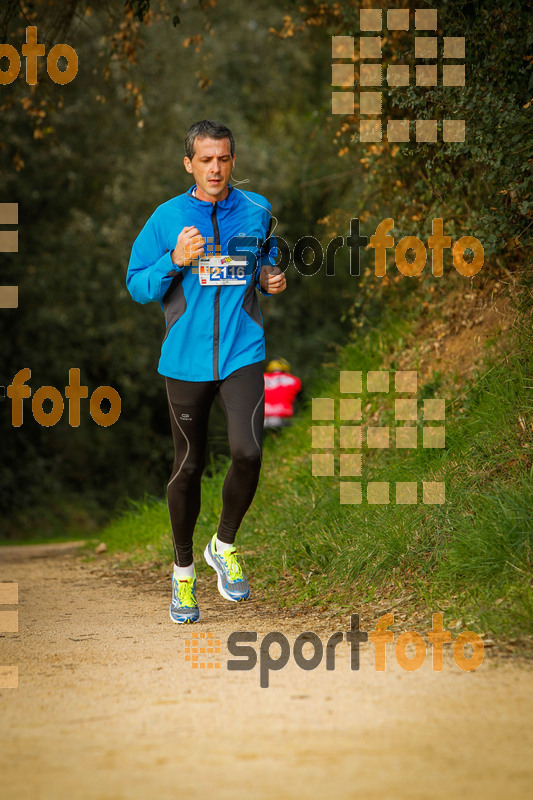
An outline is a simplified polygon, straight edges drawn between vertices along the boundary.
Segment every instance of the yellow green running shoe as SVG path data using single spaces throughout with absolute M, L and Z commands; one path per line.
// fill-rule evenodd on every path
M 200 620 L 200 611 L 196 599 L 196 571 L 192 577 L 177 579 L 172 575 L 172 596 L 170 608 L 170 617 L 173 622 L 178 623 L 194 623 Z
M 216 532 L 204 550 L 205 561 L 218 573 L 218 589 L 220 593 L 225 599 L 237 602 L 250 598 L 250 590 L 247 580 L 244 576 L 234 547 L 228 548 L 221 554 L 216 552 L 216 540 L 217 536 Z

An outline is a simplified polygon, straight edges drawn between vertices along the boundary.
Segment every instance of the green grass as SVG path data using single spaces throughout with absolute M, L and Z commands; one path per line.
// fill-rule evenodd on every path
M 407 611 L 445 612 L 445 620 L 457 620 L 457 626 L 516 639 L 532 633 L 533 604 L 531 547 L 533 527 L 532 443 L 531 431 L 532 337 L 525 326 L 508 339 L 505 353 L 496 348 L 471 384 L 456 390 L 451 379 L 434 373 L 429 384 L 419 387 L 418 398 L 446 396 L 446 448 L 424 450 L 419 443 L 417 450 L 363 450 L 363 480 L 388 481 L 391 486 L 390 505 L 340 505 L 338 477 L 311 477 L 311 427 L 312 423 L 310 403 L 290 429 L 267 437 L 261 479 L 255 500 L 244 521 L 238 539 L 246 570 L 265 597 L 283 607 L 298 603 L 331 607 L 344 614 L 379 599 L 406 603 Z M 148 559 L 171 565 L 173 556 L 166 502 L 151 499 L 136 505 L 100 533 L 111 552 L 127 552 L 131 564 Z M 399 343 L 409 335 L 411 322 L 392 317 L 380 331 L 354 341 L 339 352 L 336 363 L 325 367 L 309 393 L 316 397 L 339 397 L 339 370 L 382 369 L 384 363 L 394 369 Z M 202 508 L 195 534 L 195 559 L 199 573 L 206 570 L 201 551 L 217 527 L 224 470 L 202 482 Z M 373 424 L 394 426 L 394 392 L 384 395 L 362 396 L 363 417 L 375 416 Z M 439 506 L 421 503 L 422 480 L 445 480 L 447 501 Z M 418 482 L 418 504 L 395 505 L 394 481 Z M 419 411 L 418 429 L 423 425 Z

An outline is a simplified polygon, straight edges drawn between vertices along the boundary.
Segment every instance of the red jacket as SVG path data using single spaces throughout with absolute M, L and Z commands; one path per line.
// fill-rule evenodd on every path
M 300 379 L 288 373 L 280 371 L 277 371 L 264 374 L 265 384 L 265 417 L 273 416 L 276 417 L 291 417 L 293 414 L 293 403 L 302 386 Z

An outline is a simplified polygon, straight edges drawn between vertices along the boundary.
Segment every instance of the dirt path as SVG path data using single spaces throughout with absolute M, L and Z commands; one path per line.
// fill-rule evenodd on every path
M 19 666 L 19 688 L 0 690 L 0 783 L 3 800 L 167 800 L 186 797 L 228 800 L 243 797 L 258 799 L 341 798 L 393 800 L 461 797 L 510 800 L 531 796 L 533 771 L 530 734 L 533 704 L 533 681 L 531 669 L 486 659 L 476 672 L 464 673 L 447 657 L 442 673 L 432 671 L 430 657 L 416 673 L 399 668 L 389 644 L 387 669 L 380 673 L 373 670 L 374 646 L 362 645 L 360 671 L 351 671 L 348 643 L 338 644 L 336 670 L 326 671 L 325 660 L 313 671 L 301 671 L 291 658 L 285 669 L 270 674 L 270 688 L 259 687 L 259 667 L 249 671 L 227 671 L 227 637 L 233 630 L 258 631 L 258 644 L 268 631 L 281 630 L 292 645 L 298 633 L 314 629 L 325 643 L 334 630 L 348 629 L 349 622 L 310 620 L 269 613 L 257 600 L 241 605 L 227 603 L 216 593 L 214 577 L 198 579 L 203 621 L 197 626 L 176 626 L 168 620 L 169 583 L 140 580 L 138 586 L 120 584 L 116 577 L 103 577 L 101 564 L 84 563 L 73 550 L 56 551 L 53 558 L 42 557 L 45 550 L 0 549 L 0 582 L 18 582 L 19 594 L 18 608 L 19 632 L 0 634 L 0 664 Z M 195 633 L 211 632 L 221 643 L 221 655 L 200 655 L 206 663 L 220 663 L 220 668 L 193 668 L 185 658 L 185 642 Z

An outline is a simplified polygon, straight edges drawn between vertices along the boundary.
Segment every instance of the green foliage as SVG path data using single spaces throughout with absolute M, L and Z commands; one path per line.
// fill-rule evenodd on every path
M 16 255 L 2 254 L 2 284 L 19 284 L 19 308 L 0 313 L 0 330 L 3 344 L 0 384 L 7 386 L 20 368 L 30 367 L 32 392 L 42 385 L 56 386 L 63 395 L 70 368 L 77 367 L 90 394 L 100 385 L 112 385 L 122 397 L 122 416 L 112 428 L 99 429 L 89 416 L 88 401 L 82 401 L 81 427 L 74 429 L 68 425 L 68 405 L 59 424 L 44 429 L 31 418 L 31 401 L 25 400 L 24 426 L 16 430 L 10 424 L 10 401 L 3 402 L 0 419 L 3 457 L 0 466 L 0 501 L 3 535 L 14 537 L 49 525 L 49 511 L 80 505 L 80 518 L 98 517 L 97 504 L 110 511 L 124 498 L 161 493 L 172 465 L 172 447 L 163 380 L 155 371 L 165 324 L 159 307 L 135 305 L 124 287 L 131 243 L 155 207 L 191 185 L 182 165 L 183 135 L 194 118 L 223 118 L 234 130 L 239 151 L 235 180 L 268 196 L 286 232 L 294 228 L 294 237 L 312 231 L 319 191 L 309 194 L 309 213 L 302 217 L 299 196 L 300 167 L 309 151 L 309 137 L 315 137 L 317 154 L 325 144 L 311 98 L 300 90 L 316 72 L 318 55 L 301 51 L 285 52 L 285 44 L 270 37 L 267 27 L 282 16 L 272 6 L 259 11 L 234 5 L 224 9 L 210 8 L 210 17 L 218 32 L 196 52 L 195 38 L 204 27 L 207 10 L 201 7 L 187 9 L 177 30 L 164 18 L 141 30 L 137 22 L 94 9 L 88 21 L 62 33 L 78 53 L 80 69 L 73 82 L 60 88 L 42 77 L 31 89 L 20 77 L 1 95 L 4 137 L 0 143 L 1 199 L 19 203 L 20 252 Z M 281 332 L 273 344 L 291 358 L 294 354 L 290 321 L 296 319 L 294 303 L 282 306 L 264 303 L 266 325 Z M 308 331 L 300 351 L 315 364 L 323 348 L 324 337 L 299 306 Z M 214 453 L 227 452 L 221 414 L 214 418 Z M 35 20 L 41 41 L 49 35 L 45 4 L 36 3 Z M 289 87 L 279 66 L 281 61 L 302 80 Z M 20 18 L 11 18 L 11 36 L 20 39 Z M 334 335 L 336 325 L 330 320 L 325 336 Z M 39 509 L 47 507 L 46 522 Z
M 19 284 L 20 308 L 0 311 L 2 350 L 0 383 L 5 386 L 22 366 L 32 368 L 31 388 L 49 384 L 63 390 L 71 367 L 78 367 L 90 393 L 99 385 L 112 385 L 122 396 L 122 416 L 112 429 L 99 429 L 88 415 L 87 401 L 82 401 L 82 422 L 78 430 L 69 427 L 66 413 L 55 428 L 42 429 L 32 418 L 28 400 L 22 429 L 11 428 L 9 402 L 1 404 L 2 460 L 0 464 L 0 506 L 6 531 L 12 536 L 41 524 L 40 508 L 80 507 L 80 516 L 100 518 L 99 505 L 109 511 L 127 497 L 161 494 L 171 467 L 172 448 L 162 379 L 155 373 L 164 322 L 158 304 L 142 307 L 132 302 L 124 283 L 131 243 L 155 206 L 190 186 L 181 164 L 183 135 L 194 118 L 221 118 L 233 129 L 237 143 L 236 183 L 268 196 L 279 222 L 275 234 L 285 238 L 292 250 L 300 237 L 313 234 L 325 244 L 336 235 L 347 236 L 351 217 L 361 218 L 363 234 L 370 236 L 385 215 L 395 218 L 394 235 L 429 235 L 431 218 L 442 215 L 448 235 L 476 234 L 486 247 L 485 271 L 522 269 L 531 232 L 531 190 L 526 133 L 531 94 L 530 19 L 519 2 L 441 2 L 439 20 L 445 35 L 467 35 L 467 80 L 465 90 L 397 91 L 384 99 L 392 116 L 426 116 L 429 99 L 442 117 L 453 113 L 466 119 L 467 141 L 462 145 L 370 147 L 354 141 L 355 121 L 331 116 L 331 34 L 355 34 L 359 5 L 277 3 L 245 5 L 237 2 L 180 5 L 178 28 L 147 2 L 133 2 L 92 8 L 91 17 L 81 17 L 85 4 L 35 1 L 31 18 L 47 45 L 66 40 L 78 51 L 80 70 L 73 82 L 60 88 L 47 79 L 30 88 L 21 77 L 1 92 L 0 180 L 2 200 L 20 203 L 20 253 L 2 256 L 2 285 Z M 334 276 L 300 274 L 292 264 L 287 271 L 289 289 L 283 296 L 262 300 L 268 355 L 284 354 L 308 387 L 319 364 L 333 360 L 354 327 L 361 335 L 384 319 L 392 297 L 408 316 L 413 302 L 432 302 L 428 287 L 415 280 L 369 280 L 370 253 L 362 253 L 362 278 L 350 274 L 348 248 L 338 251 Z M 7 40 L 21 42 L 26 22 L 11 3 L 0 18 L 0 28 Z M 215 410 L 213 425 L 213 460 L 227 452 L 221 414 Z M 450 256 L 439 289 L 447 290 Z M 287 14 L 303 21 L 300 32 Z M 272 28 L 285 31 L 280 39 L 270 33 Z
M 463 119 L 467 122 L 465 143 L 413 144 L 369 147 L 367 197 L 377 193 L 376 210 L 383 217 L 383 199 L 387 198 L 390 213 L 399 229 L 409 231 L 414 217 L 424 222 L 437 216 L 444 217 L 448 235 L 474 235 L 481 240 L 485 249 L 486 269 L 494 268 L 495 263 L 512 270 L 525 261 L 532 238 L 531 165 L 531 94 L 533 86 L 531 47 L 533 36 L 532 17 L 518 0 L 473 2 L 469 0 L 447 1 L 438 4 L 439 28 L 445 36 L 464 36 L 466 40 L 466 83 L 464 87 L 453 88 L 440 85 L 430 89 L 413 86 L 389 89 L 384 92 L 384 112 L 392 118 L 429 119 Z M 386 63 L 397 63 L 399 50 L 411 64 L 414 56 L 411 33 L 410 44 L 406 44 L 406 35 L 390 37 L 385 52 Z

